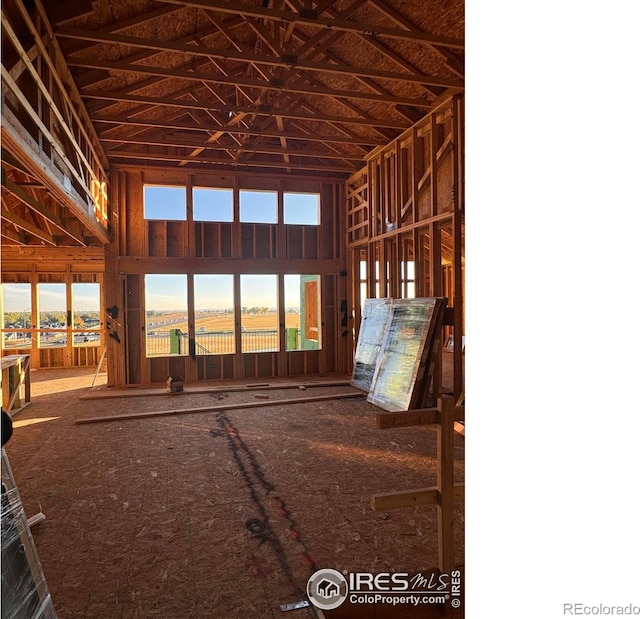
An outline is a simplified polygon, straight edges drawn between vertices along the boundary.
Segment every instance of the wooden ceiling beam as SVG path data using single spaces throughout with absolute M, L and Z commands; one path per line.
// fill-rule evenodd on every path
M 93 118 L 93 123 L 102 123 L 119 126 L 133 126 L 150 128 L 169 129 L 204 132 L 205 128 L 195 126 L 191 123 L 187 122 L 172 121 L 168 122 L 159 120 L 147 119 L 134 119 L 121 115 L 112 117 L 97 117 Z M 296 134 L 292 132 L 286 132 L 284 138 L 329 143 L 339 143 L 369 146 L 382 146 L 387 144 L 388 140 L 377 139 L 368 137 L 351 138 L 331 136 L 323 136 L 316 133 L 304 134 Z M 282 136 L 282 132 L 247 129 L 230 128 L 222 126 L 216 127 L 207 126 L 207 131 L 223 131 L 227 133 L 244 134 L 278 138 Z
M 307 149 L 301 150 L 289 149 L 283 152 L 283 150 L 275 147 L 261 146 L 229 146 L 219 147 L 214 144 L 211 145 L 196 141 L 182 140 L 172 140 L 171 147 L 182 148 L 198 148 L 206 150 L 219 148 L 226 151 L 238 152 L 243 151 L 277 155 L 282 154 L 304 157 L 346 160 L 358 162 L 364 161 L 362 156 L 356 156 L 344 153 L 311 151 Z M 104 138 L 103 143 L 138 145 L 145 145 L 161 147 L 165 147 L 169 144 L 165 141 L 141 138 L 130 139 Z M 286 131 L 282 130 L 283 136 L 279 139 L 286 139 Z M 107 155 L 112 151 L 107 148 Z
M 169 5 L 139 14 L 127 19 L 116 22 L 110 25 L 106 26 L 105 31 L 113 33 L 117 33 L 125 31 L 131 28 L 138 28 L 143 25 L 160 18 L 169 16 L 179 11 L 183 10 L 184 7 Z M 62 47 L 65 55 L 71 55 L 78 53 L 95 46 L 95 43 L 83 41 L 76 41 Z
M 293 111 L 284 111 L 280 109 L 275 109 L 271 106 L 262 105 L 254 107 L 234 106 L 220 106 L 207 102 L 194 102 L 164 97 L 145 97 L 137 95 L 122 95 L 115 100 L 133 103 L 137 103 L 180 108 L 187 110 L 199 110 L 238 114 L 242 113 L 263 116 L 280 115 L 286 118 L 322 122 L 331 122 L 343 124 L 360 125 L 375 127 L 383 127 L 403 130 L 410 127 L 409 123 L 388 119 L 367 118 L 326 115 L 321 114 L 311 115 Z M 115 98 L 108 94 L 87 93 L 83 96 L 87 98 L 102 100 L 111 100 Z
M 145 65 L 132 65 L 127 63 L 93 59 L 79 60 L 69 59 L 68 66 L 111 71 L 120 71 L 155 76 L 165 79 L 174 78 L 217 84 L 239 85 L 245 87 L 265 88 L 276 91 L 315 96 L 325 96 L 394 104 L 396 103 L 423 108 L 431 108 L 431 102 L 404 97 L 396 97 L 392 94 L 385 95 L 328 88 L 314 88 L 293 84 L 287 84 L 274 80 L 270 82 L 241 77 L 226 77 L 208 73 L 182 70 L 178 69 L 167 69 Z M 83 90 L 82 95 L 89 95 L 91 91 Z
M 288 151 L 287 141 L 285 137 L 280 138 L 281 145 L 281 149 L 280 153 L 286 165 L 286 171 L 290 174 L 291 172 L 291 165 L 290 167 L 291 160 Z M 276 123 L 279 130 L 284 132 L 284 125 L 283 120 L 281 116 L 276 116 Z
M 76 76 L 75 81 L 80 88 L 94 85 L 111 77 L 110 69 L 95 69 Z M 152 50 L 146 50 L 139 51 L 121 60 L 133 63 L 149 60 L 162 54 L 162 51 Z M 212 35 L 218 32 L 215 27 L 207 27 L 187 36 L 175 40 L 174 42 L 188 43 L 199 37 L 203 37 Z M 229 29 L 244 23 L 243 17 L 235 17 L 219 23 L 223 23 Z M 192 63 L 187 63 L 182 69 L 191 68 Z M 66 59 L 69 66 L 74 66 L 70 64 L 71 57 L 69 55 Z M 89 47 L 94 47 L 101 44 L 97 43 L 91 43 Z M 106 28 L 105 31 L 111 32 L 111 28 Z M 117 28 L 114 32 L 118 32 Z
M 185 160 L 191 163 L 208 165 L 219 165 L 231 167 L 253 167 L 283 169 L 288 165 L 280 161 L 275 161 L 253 160 L 238 162 L 228 159 L 201 157 L 187 157 L 183 154 L 178 154 L 174 155 L 163 153 L 150 152 L 144 153 L 134 153 L 126 151 L 111 152 L 112 159 L 119 158 L 127 160 L 147 160 L 173 162 L 180 162 Z M 353 166 L 344 166 L 337 167 L 324 164 L 300 163 L 291 164 L 296 170 L 311 171 L 334 172 L 347 175 L 351 174 L 359 169 L 359 167 Z
M 303 60 L 295 55 L 291 57 L 284 55 L 277 57 L 245 52 L 234 52 L 212 48 L 201 48 L 182 43 L 178 43 L 171 41 L 157 41 L 115 33 L 88 30 L 76 28 L 59 28 L 56 32 L 56 36 L 75 39 L 93 41 L 101 43 L 114 43 L 142 48 L 146 50 L 153 49 L 159 51 L 175 52 L 189 55 L 260 64 L 269 66 L 293 68 L 352 77 L 357 76 L 385 80 L 415 83 L 429 86 L 454 87 L 459 87 L 463 85 L 460 79 L 429 76 L 419 73 L 402 73 L 338 64 L 315 63 Z
M 296 129 L 302 134 L 309 137 L 306 139 L 311 139 L 312 133 L 305 127 L 294 121 L 289 121 L 289 127 Z M 339 138 L 333 143 L 348 144 L 352 145 L 352 140 L 358 137 L 352 132 L 348 132 L 352 136 L 348 138 Z M 370 149 L 359 143 L 354 144 L 354 146 L 361 149 L 366 155 Z M 340 151 L 329 142 L 324 141 L 323 143 L 326 147 L 331 149 L 336 152 Z M 381 140 L 384 144 L 388 143 L 388 140 Z M 362 157 L 364 157 L 363 153 Z
M 294 22 L 320 28 L 326 27 L 336 30 L 343 30 L 347 32 L 357 32 L 371 36 L 381 36 L 395 39 L 426 42 L 456 49 L 464 49 L 464 41 L 456 38 L 440 36 L 425 32 L 410 32 L 378 25 L 351 21 L 344 19 L 329 19 L 318 16 L 314 10 L 305 10 L 304 14 L 249 5 L 229 2 L 222 0 L 159 0 L 165 3 L 213 10 L 224 13 L 238 14 L 264 18 L 270 20 L 289 22 Z

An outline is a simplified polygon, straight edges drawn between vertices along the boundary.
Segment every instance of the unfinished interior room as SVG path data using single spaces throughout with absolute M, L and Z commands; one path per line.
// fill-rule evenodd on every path
M 2 618 L 88 619 L 367 618 L 464 617 L 464 484 L 464 2 L 452 0 L 2 0 L 2 247 Z

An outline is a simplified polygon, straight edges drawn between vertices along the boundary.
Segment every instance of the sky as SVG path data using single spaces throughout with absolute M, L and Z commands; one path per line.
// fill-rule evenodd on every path
M 16 312 L 31 311 L 31 284 L 3 284 L 4 310 Z M 38 284 L 38 292 L 41 311 L 66 311 L 66 284 Z M 99 291 L 101 287 L 96 283 L 77 283 L 72 285 L 74 309 L 99 311 L 100 307 Z
M 26 310 L 31 311 L 31 284 L 11 284 L 7 283 L 2 285 L 3 293 L 3 303 L 4 311 L 11 312 L 22 312 Z
M 187 275 L 164 275 L 154 274 L 145 276 L 146 310 L 187 310 Z M 233 276 L 221 274 L 195 274 L 194 279 L 194 301 L 196 310 L 213 309 L 224 309 L 233 307 Z M 278 299 L 276 275 L 240 275 L 241 295 L 241 306 L 276 308 Z M 298 307 L 300 303 L 300 276 L 293 274 L 284 275 L 285 295 L 285 308 Z
M 31 312 L 31 285 L 26 283 L 16 284 L 7 283 L 2 285 L 3 307 L 5 312 Z M 91 311 L 100 312 L 100 285 L 96 283 L 73 283 L 72 288 L 73 311 Z M 38 287 L 39 304 L 41 312 L 52 311 L 61 311 L 66 312 L 66 284 L 57 283 L 53 284 L 40 283 Z

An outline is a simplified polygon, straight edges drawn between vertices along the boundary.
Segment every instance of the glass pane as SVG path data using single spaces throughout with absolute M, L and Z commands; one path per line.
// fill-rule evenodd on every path
M 67 326 L 66 285 L 62 283 L 48 284 L 37 284 L 38 303 L 39 305 L 38 328 L 45 329 L 38 334 L 38 344 L 41 348 L 66 346 L 67 342 L 67 335 L 65 330 Z
M 311 225 L 320 225 L 320 194 L 296 193 L 284 193 L 284 199 L 283 203 L 284 213 L 284 224 Z
M 286 350 L 308 350 L 321 348 L 320 287 L 320 275 L 284 275 L 285 293 L 285 308 Z
M 194 294 L 196 355 L 217 354 L 235 354 L 234 290 L 233 275 L 201 275 L 195 274 L 194 279 Z
M 39 333 L 39 342 L 38 344 L 40 348 L 44 348 L 59 347 L 66 346 L 67 342 L 67 335 L 66 331 L 43 331 Z
M 229 189 L 193 188 L 193 217 L 195 221 L 229 222 L 233 222 L 233 190 Z
M 73 340 L 74 345 L 83 346 L 96 346 L 100 344 L 100 285 L 97 283 L 73 283 L 72 290 L 73 329 L 81 332 L 75 332 Z
M 178 355 L 188 355 L 187 302 L 187 276 L 182 274 L 178 275 L 166 275 L 146 274 L 145 279 L 146 340 L 146 349 L 147 357 Z
M 31 328 L 31 285 L 27 283 L 13 284 L 2 284 L 3 328 L 8 330 L 3 332 L 3 347 L 18 349 L 31 347 L 31 332 L 26 330 Z
M 242 352 L 275 351 L 279 350 L 278 319 L 277 309 L 278 289 L 276 275 L 240 275 L 242 311 L 241 319 L 242 341 Z
M 186 220 L 186 187 L 176 186 L 168 186 L 144 185 L 144 219 L 167 220 Z
M 401 262 L 402 276 L 402 280 L 404 295 L 405 298 L 415 298 L 415 264 L 413 261 Z
M 239 197 L 240 221 L 248 223 L 277 223 L 277 192 L 252 191 L 240 190 Z
M 59 283 L 53 284 L 44 284 L 40 283 L 38 287 L 39 315 L 39 328 L 56 329 L 65 329 L 67 325 L 66 284 Z

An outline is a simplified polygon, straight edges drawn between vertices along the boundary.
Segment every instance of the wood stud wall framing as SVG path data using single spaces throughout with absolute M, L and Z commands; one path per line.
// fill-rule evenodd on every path
M 22 248 L 2 247 L 2 283 L 14 283 L 31 284 L 31 320 L 33 325 L 37 324 L 37 317 L 39 312 L 37 288 L 38 283 L 55 283 L 66 284 L 67 308 L 71 311 L 71 285 L 75 283 L 100 283 L 101 295 L 100 322 L 101 320 L 100 346 L 77 347 L 72 345 L 72 324 L 67 325 L 67 345 L 45 348 L 37 348 L 37 327 L 32 328 L 31 348 L 14 351 L 7 349 L 2 350 L 3 356 L 17 352 L 21 354 L 31 354 L 31 368 L 96 366 L 104 349 L 107 331 L 104 298 L 104 249 L 88 247 L 84 248 Z
M 361 283 L 366 287 L 366 297 L 386 297 L 405 298 L 409 293 L 407 262 L 414 263 L 414 296 L 444 296 L 448 298 L 451 318 L 446 322 L 445 333 L 454 337 L 454 396 L 456 401 L 464 391 L 462 337 L 464 330 L 463 290 L 464 286 L 464 157 L 463 96 L 453 93 L 424 118 L 388 145 L 375 150 L 367 159 L 367 166 L 346 181 L 346 226 L 350 290 L 350 306 L 354 319 L 356 340 L 361 317 L 361 304 L 365 295 L 361 290 Z M 439 388 L 440 370 L 436 368 L 434 391 Z
M 277 179 L 253 179 L 240 175 L 215 175 L 178 170 L 170 172 L 161 169 L 137 171 L 129 168 L 112 170 L 112 214 L 117 223 L 118 236 L 107 251 L 106 304 L 120 308 L 122 318 L 116 326 L 122 342 L 108 341 L 109 385 L 161 383 L 169 375 L 181 375 L 188 381 L 335 373 L 349 373 L 351 348 L 346 324 L 346 265 L 340 237 L 344 238 L 343 221 L 340 211 L 344 202 L 342 185 L 338 183 Z M 168 274 L 187 274 L 189 281 L 198 273 L 251 274 L 274 274 L 278 276 L 279 306 L 284 308 L 283 285 L 285 273 L 321 275 L 321 296 L 324 346 L 319 350 L 285 351 L 283 313 L 280 317 L 280 352 L 240 353 L 233 355 L 207 355 L 146 358 L 145 337 L 144 276 L 149 273 Z M 189 197 L 192 187 L 231 188 L 234 193 L 234 222 L 228 223 L 194 221 L 188 216 L 186 221 L 156 221 L 143 219 L 143 188 L 145 184 L 162 184 L 186 186 Z M 284 191 L 319 193 L 321 197 L 321 224 L 317 226 L 243 223 L 239 221 L 238 198 L 240 189 L 258 189 L 278 192 L 279 223 L 283 220 L 282 196 Z M 237 276 L 234 281 L 236 324 L 240 323 L 240 280 Z M 236 349 L 240 350 L 240 333 L 236 331 Z M 187 198 L 187 213 L 192 212 L 191 197 Z M 188 324 L 194 324 L 192 309 Z

